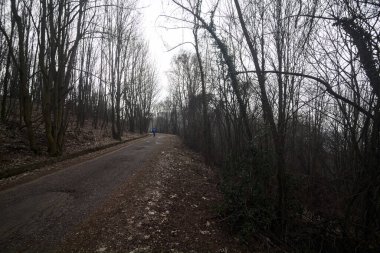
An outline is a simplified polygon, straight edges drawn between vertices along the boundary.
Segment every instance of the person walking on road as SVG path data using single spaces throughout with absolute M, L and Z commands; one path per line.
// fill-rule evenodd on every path
M 152 128 L 153 137 L 155 137 L 157 130 L 156 128 Z

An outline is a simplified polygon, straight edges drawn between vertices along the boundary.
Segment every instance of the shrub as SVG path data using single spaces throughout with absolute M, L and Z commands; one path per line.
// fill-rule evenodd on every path
M 224 202 L 221 208 L 221 213 L 227 220 L 233 230 L 239 233 L 244 237 L 249 237 L 252 233 L 269 229 L 275 219 L 275 203 L 270 188 L 270 183 L 273 173 L 270 154 L 262 151 L 256 151 L 252 147 L 239 154 L 231 154 L 226 161 L 224 166 L 221 169 L 221 174 L 222 180 L 221 185 L 221 189 L 224 195 Z

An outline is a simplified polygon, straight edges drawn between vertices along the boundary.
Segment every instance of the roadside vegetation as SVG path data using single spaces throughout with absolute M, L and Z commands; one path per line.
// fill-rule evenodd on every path
M 221 184 L 225 199 L 219 214 L 254 248 L 254 238 L 266 238 L 288 252 L 377 252 L 380 248 L 380 78 L 379 3 L 375 1 L 296 1 L 292 0 L 260 1 L 241 1 L 172 0 L 173 6 L 166 16 L 168 27 L 185 26 L 193 31 L 192 50 L 182 50 L 173 59 L 172 70 L 169 74 L 171 94 L 159 105 L 157 127 L 163 131 L 180 135 L 188 146 L 203 153 L 207 161 L 220 166 Z
M 157 92 L 157 74 L 152 61 L 149 56 L 148 45 L 141 33 L 140 26 L 141 15 L 137 9 L 138 1 L 86 1 L 56 1 L 50 0 L 36 1 L 32 0 L 24 1 L 0 1 L 0 154 L 2 175 L 12 175 L 19 172 L 10 169 L 52 157 L 58 157 L 124 140 L 137 133 L 142 134 L 147 132 L 153 103 Z

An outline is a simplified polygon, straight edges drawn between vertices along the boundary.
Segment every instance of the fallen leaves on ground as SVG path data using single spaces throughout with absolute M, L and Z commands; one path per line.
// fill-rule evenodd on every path
M 224 231 L 215 209 L 221 201 L 222 197 L 217 187 L 217 178 L 213 169 L 205 165 L 199 155 L 192 152 L 183 146 L 177 137 L 172 136 L 170 145 L 163 151 L 155 155 L 156 159 L 152 160 L 128 180 L 125 185 L 116 191 L 111 199 L 100 209 L 80 225 L 74 233 L 68 236 L 60 248 L 60 252 L 198 252 L 245 252 L 246 250 L 238 240 Z

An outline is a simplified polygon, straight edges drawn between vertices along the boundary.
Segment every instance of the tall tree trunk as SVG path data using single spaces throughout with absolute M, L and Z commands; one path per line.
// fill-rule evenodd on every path
M 40 42 L 39 61 L 39 65 L 41 73 L 40 77 L 42 85 L 42 105 L 43 115 L 45 127 L 45 134 L 47 139 L 48 153 L 51 154 L 57 154 L 57 147 L 53 135 L 51 117 L 51 102 L 52 98 L 51 89 L 51 68 L 48 73 L 46 66 L 45 58 L 46 42 L 47 20 L 47 5 L 46 0 L 40 0 L 41 4 L 42 12 L 40 20 Z
M 204 28 L 208 31 L 216 43 L 219 49 L 222 54 L 223 58 L 228 69 L 228 74 L 230 78 L 231 84 L 238 103 L 240 115 L 242 119 L 244 126 L 244 130 L 248 140 L 248 142 L 252 142 L 252 133 L 250 128 L 249 121 L 246 109 L 246 106 L 242 98 L 237 77 L 237 73 L 235 65 L 233 59 L 230 54 L 227 45 L 220 39 L 215 31 L 214 27 L 206 22 L 201 16 L 194 12 L 175 0 L 173 2 L 196 17 L 201 23 Z
M 29 92 L 28 79 L 28 75 L 27 56 L 25 50 L 25 30 L 24 25 L 22 19 L 19 15 L 17 9 L 15 0 L 11 0 L 11 8 L 14 19 L 17 25 L 18 31 L 18 56 L 19 58 L 18 67 L 20 83 L 20 107 L 22 110 L 23 119 L 26 125 L 28 138 L 30 147 L 33 152 L 38 152 L 35 141 L 34 132 L 32 122 L 32 103 L 31 98 Z
M 204 154 L 205 152 L 206 161 L 208 164 L 211 160 L 211 153 L 212 141 L 210 128 L 210 124 L 208 116 L 208 106 L 206 90 L 205 76 L 201 56 L 199 51 L 198 30 L 199 27 L 197 23 L 193 29 L 193 33 L 195 42 L 195 48 L 198 64 L 200 74 L 201 82 L 202 101 L 203 131 L 204 143 L 205 147 Z
M 3 81 L 3 95 L 1 103 L 1 121 L 5 122 L 6 120 L 6 113 L 7 103 L 8 89 L 8 85 L 10 78 L 10 71 L 11 55 L 12 54 L 8 53 L 7 60 L 6 59 L 5 73 Z M 12 35 L 11 36 L 12 38 Z
M 285 137 L 283 131 L 279 133 L 275 120 L 272 108 L 269 102 L 265 84 L 265 75 L 260 66 L 260 62 L 258 57 L 258 53 L 252 41 L 246 26 L 240 6 L 239 2 L 238 0 L 234 0 L 235 5 L 238 15 L 240 24 L 242 28 L 244 36 L 248 45 L 257 73 L 260 90 L 262 105 L 265 119 L 269 124 L 271 130 L 272 138 L 274 144 L 277 164 L 278 196 L 277 207 L 278 217 L 281 229 L 281 233 L 285 231 L 286 215 L 285 197 L 286 195 L 285 172 L 284 145 L 284 139 Z M 284 123 L 282 99 L 282 79 L 281 75 L 278 75 L 279 86 L 280 90 L 280 114 L 279 124 L 282 131 L 284 127 Z M 279 50 L 280 45 L 278 45 L 276 50 Z M 280 60 L 282 63 L 281 57 Z

